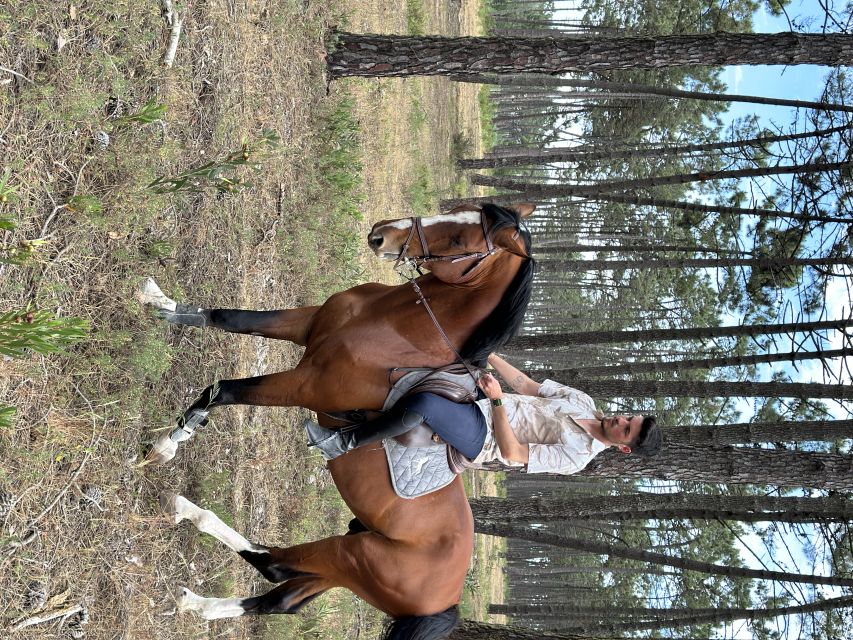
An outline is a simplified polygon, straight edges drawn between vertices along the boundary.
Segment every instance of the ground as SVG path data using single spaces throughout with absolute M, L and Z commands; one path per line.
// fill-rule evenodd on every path
M 22 264 L 0 264 L 1 309 L 25 313 L 27 305 L 88 322 L 87 337 L 59 354 L 6 358 L 0 364 L 0 403 L 18 408 L 15 417 L 0 428 L 0 492 L 12 498 L 9 513 L 0 516 L 0 609 L 2 626 L 27 615 L 27 593 L 44 584 L 50 610 L 83 602 L 89 610 L 88 638 L 281 637 L 374 637 L 381 616 L 341 589 L 311 604 L 303 615 L 264 621 L 204 621 L 174 614 L 173 596 L 179 584 L 205 595 L 245 595 L 266 588 L 260 578 L 228 552 L 186 526 L 170 527 L 157 512 L 157 495 L 175 489 L 211 509 L 253 540 L 292 544 L 342 531 L 348 518 L 319 456 L 306 450 L 298 427 L 307 411 L 236 408 L 223 409 L 166 468 L 140 465 L 149 442 L 212 380 L 290 368 L 300 356 L 297 348 L 256 338 L 165 326 L 134 302 L 133 291 L 142 277 L 152 275 L 176 299 L 211 307 L 278 308 L 318 303 L 335 290 L 366 280 L 396 277 L 367 257 L 362 241 L 373 220 L 434 212 L 439 198 L 471 193 L 452 166 L 454 151 L 477 148 L 480 136 L 475 87 L 435 79 L 327 81 L 323 65 L 324 39 L 330 24 L 356 31 L 476 33 L 476 5 L 466 1 L 401 7 L 396 3 L 245 2 L 217 0 L 175 6 L 186 18 L 173 67 L 161 64 L 170 34 L 156 3 L 86 1 L 58 5 L 44 0 L 8 0 L 0 11 L 0 175 L 12 189 L 0 215 L 16 224 L 3 235 L 4 258 L 32 253 Z M 220 166 L 218 175 L 200 179 L 198 189 L 160 195 L 145 187 L 158 177 L 175 177 L 210 161 Z M 61 638 L 69 629 L 57 619 L 7 636 Z M 501 583 L 485 577 L 491 565 L 478 560 L 469 592 L 482 591 L 484 581 L 497 585 L 490 601 L 501 598 Z M 234 193 L 217 193 L 223 176 L 252 184 Z M 266 129 L 281 137 L 276 145 L 252 147 Z M 165 105 L 166 113 L 145 121 L 145 105 Z M 250 155 L 232 175 L 225 158 Z M 482 615 L 484 598 L 471 598 L 476 615 Z

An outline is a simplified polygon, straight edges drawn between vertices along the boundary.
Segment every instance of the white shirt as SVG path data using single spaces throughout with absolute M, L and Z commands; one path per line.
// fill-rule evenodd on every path
M 599 453 L 608 447 L 594 438 L 575 422 L 576 419 L 597 419 L 600 415 L 596 410 L 593 400 L 586 393 L 550 380 L 546 380 L 539 386 L 539 396 L 508 394 L 503 395 L 503 402 L 511 428 L 519 442 L 529 444 L 528 474 L 548 472 L 567 475 L 579 472 Z M 475 467 L 495 460 L 509 467 L 520 467 L 524 464 L 506 460 L 501 455 L 491 427 L 487 433 L 483 449 L 474 461 Z M 490 399 L 483 399 L 476 403 L 486 418 L 487 424 L 492 425 L 492 407 Z

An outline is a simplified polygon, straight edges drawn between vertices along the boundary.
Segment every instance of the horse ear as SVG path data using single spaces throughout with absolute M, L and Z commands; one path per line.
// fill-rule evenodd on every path
M 521 203 L 510 206 L 521 218 L 528 218 L 535 209 L 535 205 L 531 203 Z

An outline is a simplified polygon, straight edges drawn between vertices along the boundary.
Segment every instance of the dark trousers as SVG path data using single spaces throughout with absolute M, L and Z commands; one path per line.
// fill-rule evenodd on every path
M 478 407 L 471 403 L 456 403 L 432 393 L 419 393 L 403 399 L 394 407 L 414 411 L 422 415 L 425 421 L 442 440 L 451 445 L 467 457 L 473 459 L 480 453 L 484 444 L 488 428 L 485 418 Z

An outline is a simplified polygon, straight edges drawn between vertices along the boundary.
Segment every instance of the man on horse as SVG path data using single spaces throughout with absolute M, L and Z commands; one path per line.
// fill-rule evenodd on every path
M 471 461 L 471 467 L 482 468 L 496 462 L 505 467 L 525 467 L 528 473 L 548 472 L 568 475 L 579 472 L 599 453 L 609 447 L 615 447 L 623 453 L 649 456 L 658 452 L 662 442 L 661 432 L 653 416 L 605 416 L 596 410 L 593 400 L 585 393 L 551 380 L 538 383 L 493 353 L 488 361 L 517 393 L 504 395 L 499 383 L 491 374 L 484 374 L 477 383 L 487 397 L 472 404 L 458 404 L 431 393 L 418 393 L 403 399 L 390 412 L 378 419 L 339 430 L 329 430 L 309 421 L 306 425 L 311 445 L 319 449 L 327 460 L 333 459 L 357 447 L 401 435 L 423 424 L 428 425 L 440 439 L 454 447 Z

